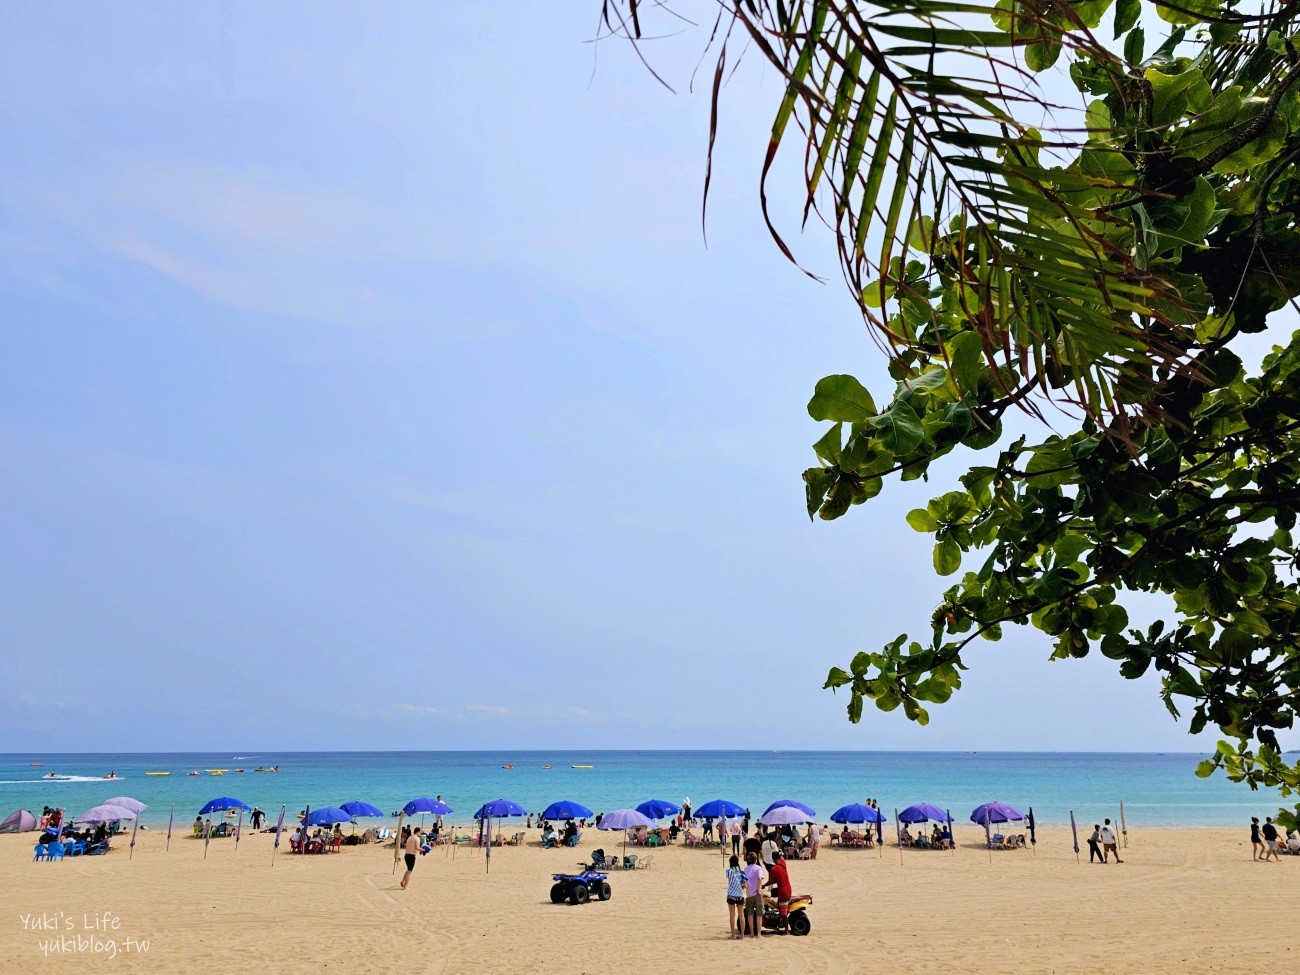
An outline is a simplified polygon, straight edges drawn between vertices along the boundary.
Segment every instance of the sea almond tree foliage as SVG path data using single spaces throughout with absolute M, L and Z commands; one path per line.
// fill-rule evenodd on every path
M 940 594 L 924 640 L 903 636 L 831 670 L 825 686 L 847 691 L 849 720 L 859 721 L 866 702 L 925 724 L 928 706 L 949 700 L 976 649 L 1011 625 L 1032 626 L 1050 638 L 1053 658 L 1105 654 L 1126 679 L 1158 671 L 1164 705 L 1195 732 L 1216 725 L 1225 737 L 1199 775 L 1223 768 L 1234 781 L 1298 789 L 1300 770 L 1282 758 L 1276 732 L 1293 727 L 1300 688 L 1300 594 L 1295 530 L 1300 478 L 1300 334 L 1282 337 L 1259 366 L 1245 367 L 1238 349 L 1300 294 L 1300 55 L 1297 3 L 1119 0 L 701 0 L 693 5 L 604 0 L 603 24 L 646 54 L 646 39 L 697 22 L 712 55 L 714 127 L 730 69 L 741 55 L 760 59 L 784 79 L 759 183 L 762 209 L 777 245 L 795 262 L 768 206 L 767 179 L 780 152 L 803 156 L 804 221 L 820 221 L 834 232 L 845 281 L 884 353 L 893 392 L 881 402 L 854 376 L 832 375 L 818 383 L 807 409 L 828 427 L 814 447 L 819 463 L 804 473 L 809 515 L 834 520 L 881 493 L 886 481 L 922 479 L 936 459 L 955 451 L 970 453 L 969 468 L 907 521 L 932 539 L 934 571 L 952 583 Z M 1162 594 L 1166 621 L 1135 629 L 1126 606 L 1137 593 Z M 1009 410 L 1028 415 L 1038 439 L 1005 431 Z

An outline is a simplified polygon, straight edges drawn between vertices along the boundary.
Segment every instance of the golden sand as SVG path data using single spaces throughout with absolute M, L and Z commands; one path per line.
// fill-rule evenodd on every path
M 549 903 L 550 873 L 572 869 L 594 847 L 617 848 L 614 836 L 588 830 L 579 849 L 542 850 L 533 831 L 528 846 L 494 850 L 488 876 L 482 851 L 437 849 L 419 861 L 410 890 L 399 890 L 391 846 L 346 847 L 338 854 L 272 857 L 272 837 L 264 833 L 213 841 L 205 861 L 202 842 L 175 836 L 167 853 L 161 832 L 142 832 L 132 860 L 122 838 L 109 856 L 31 863 L 32 835 L 0 837 L 0 973 L 140 972 L 341 973 L 648 973 L 969 973 L 1286 973 L 1300 970 L 1291 906 L 1300 887 L 1300 857 L 1253 863 L 1244 830 L 1130 830 L 1124 864 L 1077 864 L 1068 830 L 1040 830 L 1038 850 L 986 852 L 972 827 L 957 852 L 822 849 L 818 860 L 790 863 L 793 886 L 814 896 L 811 935 L 730 942 L 726 937 L 724 861 L 718 852 L 674 847 L 654 850 L 650 869 L 612 874 L 613 899 L 579 906 Z

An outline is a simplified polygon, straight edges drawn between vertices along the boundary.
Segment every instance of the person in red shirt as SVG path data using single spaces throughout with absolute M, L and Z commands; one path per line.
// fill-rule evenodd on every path
M 769 879 L 766 885 L 773 888 L 777 899 L 780 927 L 777 933 L 785 935 L 788 930 L 788 923 L 789 905 L 792 894 L 792 889 L 785 859 L 779 851 L 773 855 L 773 864 L 769 871 Z

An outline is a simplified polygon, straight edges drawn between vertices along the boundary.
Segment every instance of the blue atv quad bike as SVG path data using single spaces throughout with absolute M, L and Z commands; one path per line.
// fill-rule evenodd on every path
M 554 874 L 550 897 L 552 903 L 559 904 L 566 900 L 575 905 L 582 904 L 594 897 L 604 901 L 612 897 L 612 887 L 608 882 L 606 873 L 587 870 L 577 874 Z

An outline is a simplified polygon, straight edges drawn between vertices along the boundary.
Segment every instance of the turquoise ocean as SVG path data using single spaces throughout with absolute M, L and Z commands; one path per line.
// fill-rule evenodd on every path
M 793 798 L 812 806 L 824 822 L 837 807 L 872 796 L 887 813 L 921 801 L 949 809 L 960 823 L 980 803 L 999 799 L 1024 811 L 1031 806 L 1042 826 L 1067 823 L 1072 809 L 1081 822 L 1117 817 L 1123 799 L 1128 826 L 1242 826 L 1253 815 L 1271 815 L 1284 801 L 1275 793 L 1231 784 L 1221 775 L 1199 780 L 1193 772 L 1202 755 L 1187 753 L 973 753 L 830 751 L 618 751 L 268 752 L 251 753 L 0 754 L 0 818 L 19 806 L 39 813 L 43 805 L 62 806 L 74 816 L 109 797 L 128 795 L 148 804 L 142 824 L 164 825 L 174 803 L 177 823 L 189 823 L 203 803 L 216 796 L 234 796 L 275 816 L 284 804 L 290 820 L 298 810 L 360 799 L 393 813 L 412 797 L 441 795 L 457 812 L 448 819 L 461 824 L 485 801 L 503 796 L 536 813 L 553 800 L 571 799 L 601 811 L 659 798 L 679 803 L 688 795 L 696 806 L 718 797 L 744 804 L 758 814 L 776 798 Z M 44 781 L 49 772 L 72 777 L 72 781 Z M 203 771 L 214 767 L 232 770 L 217 778 Z M 255 768 L 275 765 L 279 773 L 256 773 Z M 169 777 L 148 777 L 145 771 L 169 771 Z M 120 780 L 102 780 L 112 770 Z

